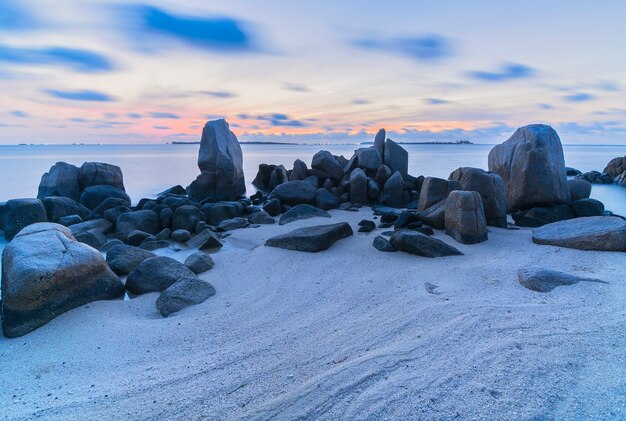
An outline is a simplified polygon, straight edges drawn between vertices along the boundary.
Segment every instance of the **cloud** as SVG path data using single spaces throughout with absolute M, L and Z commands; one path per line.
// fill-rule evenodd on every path
M 43 91 L 49 95 L 57 98 L 69 100 L 82 101 L 107 102 L 114 101 L 114 98 L 107 94 L 93 90 L 76 90 L 72 91 L 66 90 L 58 90 L 51 89 Z
M 568 102 L 585 102 L 594 99 L 594 96 L 590 94 L 586 93 L 572 93 L 574 94 L 564 95 L 563 99 Z
M 36 20 L 24 9 L 18 5 L 18 3 L 12 0 L 0 0 L 0 30 L 21 30 L 33 28 L 37 26 Z
M 293 119 L 291 119 L 288 115 L 280 113 L 271 113 L 269 114 L 254 115 L 244 114 L 239 114 L 237 117 L 242 120 L 251 120 L 268 122 L 271 125 L 275 127 L 306 127 L 307 125 L 304 121 Z
M 514 63 L 505 63 L 500 66 L 498 70 L 493 72 L 479 71 L 471 71 L 466 73 L 470 78 L 487 82 L 502 82 L 512 80 L 528 78 L 534 76 L 535 70 L 532 68 L 522 64 Z
M 354 105 L 365 105 L 370 104 L 370 101 L 365 99 L 359 98 L 355 98 L 357 99 L 354 99 L 350 102 Z
M 233 92 L 225 91 L 202 91 L 201 93 L 205 95 L 217 98 L 232 98 L 237 96 L 237 94 Z
M 424 100 L 426 104 L 433 105 L 440 105 L 449 103 L 449 101 L 443 99 L 435 98 L 427 98 Z
M 152 127 L 155 129 L 160 130 L 169 130 L 172 128 L 168 126 L 156 125 Z
M 236 19 L 228 17 L 203 17 L 176 15 L 154 6 L 145 5 L 141 6 L 129 6 L 125 10 L 129 12 L 139 26 L 134 31 L 157 35 L 184 43 L 196 47 L 216 51 L 244 52 L 254 50 L 253 36 L 246 28 L 244 23 Z
M 142 114 L 134 112 L 131 112 L 126 114 L 128 118 L 135 119 L 140 119 L 144 117 Z
M 4 45 L 0 45 L 0 62 L 21 65 L 49 65 L 65 67 L 78 72 L 90 73 L 108 71 L 113 70 L 113 66 L 107 58 L 100 54 L 86 50 L 61 47 L 33 48 L 15 48 Z
M 615 82 L 609 81 L 601 81 L 594 85 L 596 89 L 605 91 L 610 92 L 617 92 L 622 90 L 622 89 L 621 85 Z
M 547 110 L 551 110 L 555 108 L 555 107 L 550 104 L 544 103 L 540 103 L 536 106 L 540 109 Z
M 308 86 L 304 85 L 305 84 L 289 83 L 283 83 L 282 85 L 284 89 L 290 91 L 295 92 L 299 92 L 303 93 L 311 91 Z
M 353 41 L 353 45 L 364 50 L 388 52 L 403 55 L 418 61 L 434 61 L 451 56 L 453 53 L 451 46 L 451 42 L 447 39 L 438 35 L 426 35 L 415 37 L 403 37 L 383 39 L 366 38 Z
M 10 112 L 14 117 L 22 118 L 26 118 L 29 117 L 29 114 L 24 111 L 19 110 L 15 110 Z
M 180 119 L 180 116 L 176 114 L 167 112 L 152 112 L 148 114 L 153 118 L 156 119 Z

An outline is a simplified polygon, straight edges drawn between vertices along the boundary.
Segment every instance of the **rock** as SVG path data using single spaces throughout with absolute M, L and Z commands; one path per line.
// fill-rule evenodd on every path
M 170 238 L 171 234 L 172 231 L 168 228 L 163 228 L 156 236 L 157 240 L 166 240 Z
M 600 173 L 597 171 L 590 171 L 577 176 L 576 175 L 576 179 L 587 181 L 593 184 L 613 184 L 613 178 L 606 174 Z
M 380 188 L 378 184 L 372 179 L 368 179 L 368 200 L 372 202 L 376 200 L 380 195 Z
M 196 206 L 196 207 L 200 206 L 199 202 L 187 196 L 178 196 L 170 195 L 162 199 L 161 204 L 168 207 L 173 211 L 182 206 L 189 205 Z M 147 205 L 151 200 L 145 203 Z M 139 209 L 144 207 L 138 206 Z
M 297 181 L 289 181 L 278 186 L 269 194 L 269 199 L 278 199 L 283 204 L 294 206 L 300 204 L 307 204 L 311 205 L 315 203 L 317 188 L 309 182 L 296 180 Z M 268 211 L 271 216 L 273 214 Z
M 98 250 L 107 242 L 107 237 L 101 232 L 97 230 L 88 230 L 75 235 L 75 239 L 80 242 L 86 244 L 95 249 Z
M 127 213 L 131 213 L 132 211 L 131 209 L 126 206 L 118 206 L 107 210 L 103 212 L 103 217 L 108 221 L 114 223 L 116 223 L 120 216 L 121 215 Z
M 82 218 L 78 215 L 69 215 L 61 217 L 60 217 L 57 222 L 58 223 L 64 226 L 69 227 L 69 226 L 83 222 Z
M 614 184 L 616 184 L 620 186 L 626 187 L 626 170 L 625 172 L 618 176 L 614 179 Z
M 391 139 L 387 139 L 384 146 L 384 164 L 393 172 L 399 171 L 402 176 L 405 177 L 408 175 L 408 152 L 403 148 L 392 140 Z
M 88 187 L 81 193 L 80 203 L 90 209 L 95 209 L 108 198 L 112 197 L 116 198 L 120 198 L 130 203 L 130 198 L 124 191 L 108 185 L 98 185 L 94 186 Z
M 276 216 L 280 214 L 282 209 L 281 208 L 281 204 L 279 200 L 274 198 L 267 201 L 263 206 L 263 210 L 269 214 L 271 216 Z
M 601 216 L 595 216 L 591 217 L 584 217 L 552 223 L 533 230 L 532 238 L 534 243 L 545 245 L 550 245 L 585 250 L 614 251 L 626 251 L 626 220 L 617 217 Z
M 440 257 L 456 255 L 463 255 L 460 251 L 442 241 L 414 231 L 402 229 L 394 232 L 389 239 L 390 243 L 395 249 L 420 256 L 429 257 Z
M 47 219 L 52 222 L 58 222 L 60 218 L 70 215 L 78 215 L 81 219 L 85 219 L 90 215 L 91 211 L 79 203 L 68 197 L 54 196 L 48 196 L 43 199 L 42 202 L 46 211 Z
M 449 180 L 454 180 L 459 182 L 463 190 L 468 191 L 475 191 L 479 193 L 481 197 L 486 219 L 487 225 L 503 228 L 507 228 L 507 213 L 504 184 L 502 178 L 497 174 L 485 171 L 479 168 L 461 167 L 452 172 L 449 177 Z
M 155 256 L 155 254 L 137 247 L 123 244 L 114 245 L 106 254 L 106 261 L 112 271 L 121 276 L 129 274 L 132 271 L 142 262 L 147 259 Z
M 259 164 L 259 168 L 256 176 L 252 183 L 256 187 L 261 190 L 268 190 L 268 185 L 269 187 L 271 177 L 276 165 L 270 164 L 265 164 L 261 163 L 263 164 Z
M 198 251 L 193 253 L 187 257 L 184 263 L 193 273 L 198 274 L 207 271 L 211 269 L 215 266 L 215 263 L 209 254 L 201 251 Z
M 379 186 L 384 186 L 387 180 L 391 177 L 392 173 L 390 169 L 385 165 L 381 165 L 378 170 L 376 174 L 374 179 Z
M 626 172 L 626 156 L 622 157 L 618 157 L 611 160 L 607 165 L 603 171 L 603 173 L 607 174 L 608 176 L 613 178 L 617 177 L 625 172 Z
M 243 157 L 240 145 L 235 135 L 230 129 L 228 124 L 225 120 L 221 119 L 207 122 L 204 127 L 202 135 L 198 159 L 198 165 L 202 173 L 187 189 L 188 194 L 196 200 L 200 200 L 211 197 L 218 201 L 229 200 L 234 200 L 245 193 L 245 184 L 243 166 Z
M 558 286 L 573 285 L 579 282 L 588 282 L 607 283 L 601 280 L 576 276 L 565 273 L 547 269 L 539 268 L 526 268 L 517 270 L 518 280 L 521 285 L 530 290 L 538 292 L 549 292 Z
M 386 132 L 384 128 L 381 128 L 377 133 L 374 140 L 374 147 L 378 152 L 380 157 L 384 159 L 384 153 L 386 136 Z M 384 182 L 383 183 L 379 183 L 380 185 L 384 184 Z
M 305 204 L 301 204 L 295 206 L 282 215 L 279 221 L 279 225 L 283 225 L 289 223 L 299 220 L 312 218 L 317 217 L 321 217 L 330 218 L 331 216 L 328 212 L 310 205 Z
M 565 166 L 566 175 L 569 176 L 576 176 L 581 174 L 581 171 L 578 170 L 574 168 Z
M 29 198 L 23 199 L 12 199 L 6 202 L 4 209 L 4 234 L 7 241 L 11 241 L 16 234 L 25 227 L 32 224 L 40 222 L 47 222 L 47 217 L 46 210 L 43 204 L 39 199 Z
M 513 212 L 519 209 L 526 209 L 547 204 L 569 203 L 571 199 L 567 183 L 562 146 L 558 134 L 550 126 L 539 124 L 534 124 L 520 128 L 505 142 L 492 148 L 489 154 L 489 169 L 502 177 L 505 187 L 507 212 Z
M 186 189 L 180 185 L 176 185 L 174 186 L 169 188 L 157 194 L 157 197 L 162 198 L 160 197 L 165 197 L 170 195 L 174 195 L 179 196 L 186 195 Z
M 603 203 L 595 199 L 588 198 L 577 200 L 572 202 L 572 208 L 573 212 L 576 217 L 582 217 L 599 216 L 603 215 L 605 209 Z
M 383 203 L 389 206 L 396 207 L 398 208 L 403 207 L 404 203 L 403 195 L 404 189 L 404 182 L 401 173 L 397 171 L 384 183 L 383 192 L 384 198 Z
M 339 201 L 338 197 L 333 194 L 328 190 L 324 188 L 319 188 L 316 193 L 316 200 L 315 198 L 316 207 L 325 210 L 336 209 L 339 205 Z
M 204 205 L 200 210 L 206 215 L 206 222 L 215 226 L 225 220 L 242 216 L 244 208 L 239 202 L 216 202 L 218 203 Z
M 81 190 L 94 186 L 103 185 L 108 185 L 120 190 L 125 191 L 125 188 L 123 182 L 123 175 L 120 167 L 111 164 L 95 162 L 86 162 L 81 166 L 80 171 L 79 182 Z
M 529 226 L 533 227 L 540 226 L 545 224 L 574 218 L 575 216 L 570 205 L 563 204 L 559 205 L 555 205 L 546 207 L 535 207 L 531 209 L 523 211 L 517 211 L 511 214 L 517 226 Z
M 171 208 L 163 208 L 159 213 L 159 223 L 161 227 L 169 227 L 171 223 L 171 219 L 173 215 L 173 212 Z
M 592 185 L 587 181 L 579 179 L 572 179 L 567 181 L 570 194 L 572 201 L 589 198 L 591 193 Z
M 170 243 L 169 241 L 165 240 L 151 239 L 147 239 L 139 245 L 139 248 L 149 251 L 153 251 L 158 249 L 165 248 L 169 247 Z
M 4 215 L 6 204 L 6 202 L 0 202 L 0 230 L 4 230 Z
M 145 241 L 149 239 L 152 240 L 156 240 L 156 237 L 146 232 L 139 230 L 134 230 L 129 232 L 126 238 L 126 243 L 127 243 L 133 246 L 138 246 Z
M 113 227 L 112 223 L 104 219 L 99 218 L 86 221 L 70 226 L 70 230 L 75 238 L 76 237 L 83 233 L 90 231 L 97 231 L 105 235 L 111 232 Z
M 511 214 L 513 220 L 516 226 L 521 227 L 539 227 L 547 224 L 548 222 L 544 220 L 528 216 L 522 211 L 517 211 Z
M 419 219 L 426 224 L 427 224 L 436 229 L 445 229 L 445 208 L 447 200 L 448 199 L 444 199 L 425 210 L 419 212 Z
M 432 177 L 426 177 L 423 183 L 419 198 L 418 210 L 423 211 L 446 198 L 451 190 L 453 189 L 448 181 L 440 178 Z
M 269 183 L 266 190 L 271 191 L 277 186 L 285 182 L 289 181 L 288 174 L 286 168 L 282 165 L 277 165 L 272 172 L 270 178 Z
M 189 231 L 182 229 L 178 229 L 180 230 L 176 230 L 171 233 L 171 239 L 176 242 L 179 242 L 184 243 L 190 240 L 191 238 L 191 234 Z
M 250 225 L 250 224 L 247 218 L 236 217 L 238 218 L 234 218 L 222 221 L 217 227 L 217 231 L 229 231 L 242 228 L 245 228 Z
M 304 181 L 309 183 L 315 187 L 316 188 L 318 188 L 320 183 L 319 181 L 320 181 L 318 177 L 314 175 L 310 176 L 309 176 L 302 181 Z
M 215 289 L 211 284 L 196 277 L 186 277 L 180 279 L 160 294 L 156 302 L 157 308 L 164 317 L 166 317 L 187 307 L 201 303 L 216 293 Z
M 99 215 L 103 216 L 107 210 L 122 206 L 127 208 L 131 205 L 129 201 L 124 198 L 116 197 L 108 197 L 93 210 L 93 214 Z
M 118 245 L 122 245 L 125 244 L 121 241 L 117 239 L 111 239 L 113 240 L 108 240 L 99 250 L 104 253 L 108 253 L 112 248 Z
M 478 192 L 472 191 L 452 191 L 447 199 L 444 212 L 445 218 L 445 233 L 457 241 L 466 244 L 473 244 L 482 242 L 487 240 L 487 228 L 485 215 L 481 196 Z
M 138 230 L 155 235 L 160 231 L 159 219 L 156 213 L 151 210 L 142 210 L 120 215 L 116 224 L 116 231 L 120 239 L 125 240 L 130 232 L 134 230 Z
M 254 224 L 274 224 L 276 220 L 272 217 L 266 212 L 262 210 L 263 211 L 256 212 L 249 215 L 248 218 L 249 223 Z
M 49 223 L 37 223 L 22 230 L 5 248 L 2 257 L 2 322 L 5 337 L 16 337 L 24 335 L 47 323 L 58 315 L 92 301 L 120 297 L 124 292 L 124 286 L 116 275 L 110 270 L 100 252 L 76 241 L 69 230 L 61 225 Z
M 334 156 L 330 152 L 323 150 L 316 153 L 313 157 L 311 167 L 316 170 L 321 171 L 327 175 L 327 176 L 336 180 L 340 180 L 344 174 L 342 166 L 338 163 Z
M 403 210 L 400 214 L 394 221 L 394 229 L 401 229 L 406 227 L 413 222 L 420 221 L 420 213 L 416 211 L 410 210 Z M 387 217 L 384 219 L 387 220 Z
M 373 242 L 373 246 L 378 250 L 384 252 L 395 252 L 397 251 L 391 244 L 387 239 L 380 235 L 374 238 Z
M 343 222 L 341 223 L 300 228 L 287 233 L 268 239 L 265 244 L 267 246 L 299 251 L 310 252 L 318 252 L 327 249 L 337 241 L 343 238 L 353 235 L 352 229 L 348 223 Z
M 201 211 L 197 207 L 190 205 L 185 205 L 176 209 L 173 214 L 171 221 L 171 226 L 172 230 L 180 230 L 178 229 L 186 230 L 190 232 L 194 230 L 195 226 L 199 221 L 204 220 L 204 216 Z
M 368 220 L 361 220 L 358 224 L 358 226 L 363 227 L 368 227 L 372 229 L 372 230 L 376 228 L 376 225 L 374 221 Z
M 289 181 L 304 180 L 308 175 L 308 168 L 305 162 L 301 161 L 300 159 L 296 159 L 293 164 L 293 169 L 289 179 Z
M 164 256 L 157 256 L 148 258 L 139 263 L 135 269 L 129 273 L 126 283 L 126 287 L 129 292 L 137 295 L 150 292 L 159 292 L 163 291 L 180 279 L 187 277 L 195 277 L 195 274 L 186 266 L 174 259 Z
M 368 180 L 366 174 L 361 168 L 357 168 L 352 171 L 349 178 L 350 188 L 350 201 L 353 203 L 358 203 L 362 204 L 367 203 L 368 199 L 367 192 Z
M 79 175 L 79 170 L 76 166 L 63 162 L 58 162 L 52 166 L 48 172 L 43 174 L 39 185 L 37 198 L 42 199 L 53 196 L 67 197 L 77 202 L 80 198 Z
M 382 160 L 381 156 L 378 151 L 375 147 L 370 147 L 366 148 L 360 148 L 355 151 L 358 166 L 364 169 L 373 171 L 377 171 L 382 164 Z
M 223 246 L 222 242 L 216 234 L 209 228 L 197 234 L 190 240 L 186 244 L 191 248 L 196 248 L 202 250 L 206 250 L 210 249 L 219 248 Z

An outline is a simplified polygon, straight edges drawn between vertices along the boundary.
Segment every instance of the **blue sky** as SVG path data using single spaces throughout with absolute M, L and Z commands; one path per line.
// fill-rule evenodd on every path
M 137 2 L 109 0 L 1 0 L 0 11 L 0 143 L 61 143 L 84 142 L 123 143 L 161 143 L 174 140 L 197 140 L 205 120 L 226 117 L 240 139 L 305 142 L 358 142 L 371 139 L 379 127 L 386 127 L 392 138 L 408 141 L 468 139 L 481 144 L 504 141 L 516 127 L 535 122 L 552 124 L 566 143 L 626 144 L 626 32 L 623 28 L 625 1 L 438 1 L 216 1 L 169 0 Z

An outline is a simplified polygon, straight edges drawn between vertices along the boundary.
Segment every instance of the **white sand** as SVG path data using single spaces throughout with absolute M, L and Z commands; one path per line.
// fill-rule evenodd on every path
M 437 237 L 458 247 L 465 256 L 430 259 L 400 253 L 381 253 L 370 245 L 376 233 L 356 235 L 356 222 L 372 215 L 368 207 L 357 213 L 333 211 L 333 217 L 235 231 L 224 250 L 215 255 L 216 267 L 203 276 L 217 288 L 217 296 L 163 320 L 155 308 L 156 293 L 128 301 L 95 302 L 67 313 L 25 337 L 13 339 L 0 338 L 0 418 L 13 420 L 40 417 L 48 419 L 298 419 L 532 419 L 623 419 L 626 415 L 626 254 L 582 251 L 532 244 L 529 229 L 510 231 L 491 228 L 488 242 L 467 247 L 438 232 Z M 351 221 L 355 235 L 318 254 L 294 252 L 262 246 L 268 237 L 303 226 L 341 221 Z M 520 286 L 515 275 L 518 267 L 534 265 L 602 279 L 610 284 L 586 283 L 560 287 L 549 293 L 532 292 Z M 423 283 L 437 284 L 436 294 L 427 293 Z

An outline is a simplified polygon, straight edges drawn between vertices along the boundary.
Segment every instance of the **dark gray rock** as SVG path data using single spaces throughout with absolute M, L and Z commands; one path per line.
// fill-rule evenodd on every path
M 60 217 L 57 222 L 58 223 L 67 227 L 76 224 L 83 222 L 83 219 L 78 215 L 68 215 L 66 216 Z
M 170 242 L 166 240 L 152 239 L 147 239 L 139 245 L 139 248 L 149 251 L 153 251 L 158 249 L 165 248 L 169 247 L 170 243 Z
M 324 188 L 319 188 L 316 193 L 316 207 L 325 210 L 336 209 L 339 205 L 339 198 L 328 190 Z
M 155 256 L 155 254 L 137 247 L 123 244 L 114 245 L 106 254 L 106 261 L 110 268 L 118 275 L 127 275 L 132 271 L 142 262 L 147 259 Z
M 384 186 L 387 180 L 391 177 L 392 173 L 390 169 L 385 165 L 381 165 L 378 170 L 374 178 L 374 179 L 379 186 Z
M 612 176 L 596 171 L 590 171 L 576 176 L 576 180 L 577 179 L 583 180 L 593 184 L 612 184 L 614 180 Z
M 134 230 L 139 230 L 155 235 L 160 231 L 159 219 L 156 213 L 150 210 L 142 210 L 120 215 L 116 224 L 116 231 L 120 239 L 125 240 L 130 232 Z
M 9 241 L 21 230 L 27 226 L 35 223 L 47 221 L 47 216 L 45 208 L 43 204 L 39 199 L 29 198 L 23 199 L 12 199 L 6 202 L 4 206 L 4 222 L 5 238 Z
M 108 198 L 114 197 L 123 199 L 129 203 L 130 203 L 130 197 L 122 190 L 112 186 L 104 185 L 89 186 L 81 192 L 80 203 L 90 209 L 95 209 Z
M 344 176 L 343 168 L 331 153 L 325 150 L 321 150 L 316 153 L 313 157 L 311 167 L 316 170 L 320 171 L 326 174 L 327 176 L 336 180 L 340 180 Z
M 318 252 L 327 249 L 340 239 L 353 235 L 352 229 L 348 223 L 343 222 L 341 223 L 300 228 L 287 233 L 268 239 L 265 244 L 267 246 L 299 251 L 310 252 Z
M 112 248 L 118 245 L 122 245 L 125 244 L 121 241 L 117 239 L 111 239 L 106 242 L 99 250 L 104 253 L 108 253 Z
M 103 218 L 112 223 L 116 223 L 120 216 L 125 213 L 129 213 L 133 212 L 129 207 L 125 206 L 118 206 L 107 210 L 103 212 Z
M 308 175 L 308 168 L 305 162 L 301 161 L 300 159 L 296 159 L 294 162 L 293 166 L 293 170 L 289 179 L 289 181 L 302 180 L 306 179 Z
M 178 229 L 180 230 L 176 230 L 171 233 L 171 239 L 174 241 L 184 243 L 190 240 L 191 238 L 191 234 L 189 231 L 182 229 Z
M 445 229 L 445 209 L 447 198 L 441 201 L 424 210 L 419 212 L 419 219 L 426 224 L 436 229 Z
M 414 231 L 403 229 L 394 232 L 389 239 L 390 243 L 395 249 L 412 254 L 431 258 L 458 255 L 463 255 L 460 251 L 442 241 Z
M 303 181 L 307 182 L 314 186 L 316 188 L 318 188 L 320 184 L 320 180 L 318 176 L 312 175 L 304 179 Z
M 386 136 L 386 132 L 384 128 L 381 128 L 377 133 L 374 140 L 374 147 L 378 152 L 381 158 L 384 158 L 384 153 Z M 384 184 L 384 182 L 383 183 L 379 183 L 380 185 Z
M 222 221 L 242 216 L 245 208 L 238 202 L 216 202 L 218 203 L 204 205 L 200 210 L 206 215 L 206 222 L 211 225 L 215 226 L 219 225 Z
M 248 221 L 252 224 L 274 224 L 276 220 L 265 211 L 261 211 L 253 213 L 248 216 Z
M 587 181 L 579 179 L 572 179 L 567 181 L 570 194 L 572 202 L 577 200 L 589 198 L 592 188 L 592 184 Z
M 565 166 L 566 175 L 569 176 L 576 176 L 582 174 L 580 170 L 570 167 Z
M 618 157 L 611 160 L 607 165 L 603 171 L 603 173 L 607 174 L 608 176 L 613 178 L 617 177 L 625 172 L 626 172 L 626 156 L 622 157 Z
M 161 292 L 168 288 L 180 279 L 187 277 L 195 277 L 195 275 L 188 267 L 174 259 L 163 256 L 157 256 L 145 259 L 133 270 L 129 273 L 126 283 L 126 287 L 129 292 L 137 295 L 150 292 Z
M 197 274 L 208 271 L 214 267 L 215 263 L 211 256 L 207 253 L 200 251 L 198 251 L 191 254 L 186 258 L 184 263 L 193 273 Z
M 495 146 L 489 153 L 489 169 L 502 177 L 505 187 L 507 212 L 513 212 L 519 209 L 526 209 L 547 204 L 569 203 L 571 199 L 566 176 L 562 146 L 558 134 L 550 126 L 539 124 L 534 124 L 520 128 L 504 143 Z
M 112 223 L 104 219 L 94 219 L 71 225 L 70 230 L 75 237 L 76 237 L 83 233 L 90 231 L 97 231 L 105 235 L 110 233 L 112 231 L 113 227 Z
M 523 222 L 524 220 L 518 216 L 521 212 L 526 218 L 532 218 L 531 221 L 541 221 L 545 224 L 574 218 L 575 216 L 570 205 L 564 204 L 556 205 L 544 207 L 536 207 L 522 212 L 518 211 L 512 213 L 512 216 L 518 226 L 528 226 L 526 225 L 518 224 L 518 221 Z
M 559 286 L 573 285 L 582 282 L 607 283 L 601 280 L 576 276 L 565 273 L 547 269 L 539 268 L 524 268 L 518 270 L 518 280 L 521 285 L 530 290 L 538 292 L 549 292 Z
M 204 216 L 201 211 L 197 207 L 190 205 L 185 205 L 176 209 L 173 214 L 171 221 L 171 230 L 178 230 L 180 229 L 185 230 L 192 232 L 199 221 L 204 220 Z
M 382 160 L 381 156 L 375 147 L 368 147 L 366 148 L 360 148 L 355 151 L 358 166 L 364 169 L 373 171 L 377 171 L 382 164 Z
M 174 195 L 179 196 L 186 195 L 186 189 L 180 185 L 176 185 L 174 186 L 169 188 L 157 194 L 157 197 L 162 198 L 166 197 L 170 195 Z
M 245 193 L 245 184 L 243 166 L 243 157 L 240 145 L 235 135 L 230 129 L 228 124 L 225 120 L 221 119 L 207 122 L 204 127 L 202 135 L 198 159 L 198 163 L 201 173 L 198 177 L 187 189 L 188 195 L 197 200 L 202 200 L 210 196 L 218 201 L 229 200 L 234 200 Z
M 263 191 L 267 191 L 269 187 L 271 177 L 276 165 L 270 164 L 265 164 L 261 163 L 259 167 L 257 174 L 255 178 L 252 182 L 252 185 Z
M 534 242 L 538 244 L 549 245 L 585 250 L 614 251 L 626 251 L 626 220 L 617 217 L 601 216 L 596 216 L 592 217 L 586 217 L 556 222 L 534 229 L 532 236 Z
M 367 192 L 368 183 L 368 179 L 364 171 L 359 168 L 355 168 L 352 172 L 349 179 L 350 191 L 350 201 L 353 203 L 358 203 L 362 204 L 367 203 L 368 199 Z
M 100 252 L 76 241 L 69 230 L 61 225 L 49 223 L 39 223 L 26 227 L 4 249 L 2 257 L 2 278 L 1 282 L 2 298 L 2 324 L 5 337 L 17 337 L 27 334 L 65 312 L 92 301 L 120 297 L 124 292 L 124 286 L 116 275 L 110 270 Z
M 201 303 L 216 293 L 215 288 L 208 282 L 202 280 L 194 276 L 195 277 L 186 277 L 180 279 L 160 294 L 156 302 L 157 308 L 164 317 L 181 310 L 192 305 L 196 305 Z
M 368 200 L 372 202 L 374 202 L 380 195 L 380 186 L 372 179 L 368 179 Z
M 208 250 L 222 247 L 223 245 L 221 241 L 217 235 L 210 228 L 206 228 L 205 230 L 197 234 L 190 239 L 186 244 L 191 248 L 196 248 L 202 250 Z
M 0 230 L 4 230 L 4 215 L 6 204 L 6 202 L 0 202 Z
M 380 235 L 375 237 L 373 241 L 373 245 L 377 250 L 385 252 L 395 252 L 397 251 L 391 244 L 387 239 Z
M 396 171 L 388 179 L 384 185 L 383 190 L 384 200 L 384 204 L 394 207 L 403 207 L 404 203 L 403 195 L 404 189 L 404 181 L 400 172 Z
M 168 228 L 163 228 L 156 236 L 157 240 L 167 240 L 170 238 L 172 230 Z
M 305 204 L 297 205 L 290 209 L 280 217 L 279 225 L 283 225 L 289 223 L 299 220 L 312 218 L 315 217 L 321 217 L 330 218 L 331 216 L 328 212 L 313 206 Z
M 78 202 L 80 198 L 79 175 L 79 168 L 65 162 L 58 162 L 52 166 L 48 172 L 43 174 L 39 185 L 37 198 L 42 199 L 52 196 L 57 196 L 66 197 Z
M 448 195 L 454 188 L 449 181 L 440 178 L 432 177 L 426 177 L 423 182 L 419 198 L 418 210 L 422 211 L 427 209 L 446 198 Z
M 250 224 L 247 218 L 238 217 L 222 221 L 217 227 L 217 231 L 229 231 L 248 227 Z
M 68 197 L 54 196 L 48 196 L 43 199 L 42 202 L 46 210 L 47 217 L 50 222 L 58 222 L 60 218 L 70 215 L 78 215 L 81 219 L 85 219 L 90 215 L 91 211 L 79 203 Z
M 107 237 L 101 232 L 97 230 L 88 230 L 75 235 L 75 239 L 80 242 L 85 244 L 98 250 L 107 242 Z
M 126 243 L 133 246 L 138 246 L 147 240 L 156 240 L 155 236 L 146 232 L 139 230 L 134 230 L 129 232 L 126 238 Z
M 269 199 L 278 199 L 283 204 L 294 206 L 300 204 L 314 204 L 317 190 L 316 186 L 306 181 L 301 181 L 298 180 L 294 181 L 289 181 L 278 186 L 269 194 Z M 268 211 L 271 215 L 273 214 Z
M 125 191 L 123 180 L 123 175 L 120 167 L 111 164 L 96 162 L 86 162 L 81 166 L 80 171 L 79 182 L 81 190 L 94 186 L 105 185 L 111 186 L 123 191 Z
M 475 191 L 452 191 L 449 195 L 446 201 L 444 214 L 445 220 L 444 224 L 446 233 L 457 241 L 466 244 L 473 244 L 482 242 L 487 240 L 487 228 L 481 195 Z
M 285 182 L 289 181 L 288 174 L 286 168 L 282 165 L 277 165 L 271 173 L 269 183 L 266 190 L 271 191 L 277 186 Z
M 103 216 L 106 211 L 110 209 L 116 208 L 122 206 L 127 208 L 131 205 L 129 201 L 124 198 L 118 197 L 108 197 L 93 210 L 93 214 L 99 215 Z
M 170 226 L 172 217 L 173 216 L 173 212 L 171 208 L 163 208 L 159 213 L 159 222 L 160 226 L 164 228 Z
M 408 152 L 403 148 L 392 140 L 388 138 L 385 142 L 384 151 L 384 158 L 383 163 L 390 169 L 392 173 L 398 171 L 404 177 L 408 175 Z
M 459 182 L 463 190 L 470 191 L 475 191 L 479 193 L 481 197 L 485 214 L 487 225 L 503 228 L 507 228 L 507 214 L 504 185 L 502 178 L 497 174 L 485 171 L 479 168 L 461 167 L 450 174 L 449 180 L 454 180 Z
M 573 201 L 571 206 L 574 214 L 577 217 L 582 217 L 599 216 L 603 215 L 605 209 L 603 203 L 595 199 L 587 198 Z
M 279 200 L 275 198 L 267 201 L 263 206 L 263 210 L 269 214 L 271 216 L 276 216 L 280 214 L 282 209 L 281 208 L 281 204 Z

